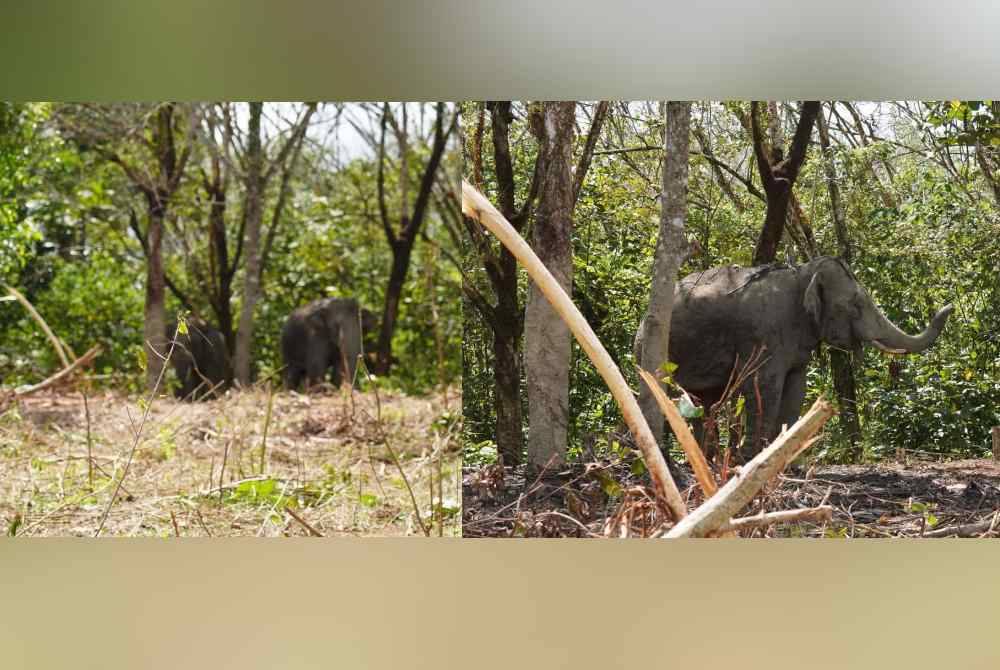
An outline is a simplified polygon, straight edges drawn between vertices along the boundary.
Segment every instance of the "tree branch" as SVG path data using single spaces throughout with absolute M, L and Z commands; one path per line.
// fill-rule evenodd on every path
M 596 107 L 586 139 L 584 147 L 575 171 L 572 200 L 574 207 L 579 197 L 579 194 L 590 166 L 601 130 L 608 111 L 609 101 L 599 101 Z
M 775 188 L 776 182 L 772 169 L 765 147 L 763 134 L 759 120 L 759 103 L 756 101 L 751 101 L 750 119 L 752 143 L 759 174 L 765 191 L 769 192 Z
M 385 140 L 389 111 L 388 103 L 383 103 L 379 141 L 377 147 L 377 199 L 381 222 L 387 239 L 392 247 L 396 242 L 396 236 L 389 221 L 385 197 L 385 183 L 384 166 L 386 154 L 385 147 Z

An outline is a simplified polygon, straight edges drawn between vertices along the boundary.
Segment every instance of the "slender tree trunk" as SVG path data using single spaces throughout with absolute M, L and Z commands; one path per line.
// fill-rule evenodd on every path
M 393 261 L 386 290 L 381 330 L 377 348 L 379 353 L 379 374 L 387 374 L 392 362 L 392 353 L 391 342 L 398 318 L 399 308 L 409 266 L 412 249 L 412 243 L 406 244 L 401 238 L 393 247 Z
M 232 309 L 232 286 L 233 274 L 230 270 L 230 265 L 226 225 L 225 223 L 226 197 L 225 189 L 220 180 L 206 185 L 206 191 L 211 199 L 209 214 L 209 230 L 211 246 L 210 256 L 214 294 L 211 299 L 211 305 L 217 319 L 220 332 L 223 334 L 228 350 L 232 352 L 235 346 L 235 333 Z
M 688 161 L 691 102 L 668 102 L 665 106 L 664 161 L 662 185 L 660 227 L 653 263 L 649 303 L 642 323 L 643 333 L 639 365 L 659 378 L 661 365 L 668 360 L 668 347 L 676 281 L 679 269 L 688 252 L 688 244 L 685 234 L 688 182 Z M 664 418 L 650 389 L 644 384 L 640 386 L 639 404 L 645 418 L 658 442 L 662 444 L 664 429 Z
M 831 371 L 840 409 L 840 422 L 853 450 L 861 437 L 861 432 L 857 400 L 856 380 L 850 354 L 838 349 L 830 349 Z M 854 258 L 849 236 L 834 163 L 832 157 L 828 127 L 821 110 L 817 118 L 817 124 L 824 157 L 823 164 L 831 202 L 831 207 L 840 255 L 849 265 Z
M 249 386 L 251 379 L 251 357 L 253 342 L 254 309 L 260 293 L 260 233 L 262 217 L 263 183 L 263 152 L 261 142 L 261 119 L 263 102 L 250 102 L 250 110 L 247 145 L 246 206 L 245 255 L 245 286 L 236 341 L 234 366 L 236 379 L 243 386 Z
M 160 201 L 160 194 L 151 194 L 149 205 L 149 224 L 147 234 L 148 255 L 144 313 L 144 334 L 147 365 L 147 388 L 152 389 L 160 377 L 167 353 L 165 301 L 165 284 L 162 257 L 162 242 L 164 219 L 166 212 L 165 202 Z
M 526 369 L 529 413 L 528 460 L 529 469 L 535 471 L 546 466 L 558 466 L 565 461 L 568 426 L 569 369 L 571 358 L 571 333 L 534 283 L 530 287 L 524 322 L 524 364 Z M 562 287 L 572 295 L 572 218 L 574 187 L 572 155 L 575 126 L 576 102 L 545 102 L 542 107 L 538 131 L 544 167 L 532 246 L 539 257 Z
M 518 296 L 518 266 L 515 258 L 503 245 L 499 245 L 495 256 L 485 247 L 485 264 L 495 263 L 496 272 L 490 274 L 491 287 L 498 300 L 490 315 L 484 314 L 494 334 L 493 348 L 495 373 L 493 394 L 496 417 L 495 431 L 498 450 L 507 466 L 521 464 L 524 454 L 524 439 L 521 382 L 522 373 L 521 352 L 524 312 Z M 531 206 L 530 198 L 519 212 L 515 205 L 515 185 L 509 141 L 510 125 L 513 119 L 510 101 L 494 101 L 483 105 L 489 111 L 497 191 L 497 201 L 501 212 L 520 233 L 523 229 Z M 476 165 L 480 165 L 478 178 L 482 180 L 481 157 L 476 154 L 473 161 L 475 175 Z M 474 141 L 474 151 L 482 151 L 482 139 Z
M 524 441 L 523 436 L 523 419 L 520 388 L 521 380 L 520 358 L 518 354 L 518 334 L 511 324 L 500 323 L 494 331 L 493 348 L 495 367 L 495 383 L 496 441 L 502 461 L 505 465 L 515 465 L 521 462 Z

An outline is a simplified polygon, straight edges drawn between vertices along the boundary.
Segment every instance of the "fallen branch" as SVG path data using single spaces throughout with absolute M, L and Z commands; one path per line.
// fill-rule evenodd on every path
M 987 520 L 975 523 L 958 525 L 939 529 L 923 533 L 922 537 L 927 538 L 960 537 L 976 537 L 1000 529 L 1000 509 Z
M 815 507 L 790 510 L 785 510 L 760 514 L 752 516 L 732 519 L 719 528 L 720 532 L 729 531 L 737 531 L 783 523 L 807 521 L 815 522 L 832 520 L 834 508 L 828 505 L 823 505 Z
M 477 221 L 495 235 L 504 246 L 512 253 L 571 331 L 608 386 L 622 412 L 625 423 L 635 438 L 657 494 L 676 520 L 684 519 L 687 510 L 658 445 L 643 417 L 635 396 L 610 356 L 576 306 L 530 247 L 488 199 L 463 179 L 462 184 L 462 213 Z
M 665 538 L 705 537 L 718 533 L 739 511 L 743 509 L 764 486 L 798 455 L 812 444 L 811 438 L 835 412 L 833 406 L 821 397 L 814 404 L 807 413 L 790 428 L 743 467 L 739 474 L 730 479 L 718 492 L 689 515 L 680 521 L 666 534 Z
M 31 386 L 16 388 L 13 395 L 18 398 L 32 394 L 54 385 L 71 375 L 77 370 L 82 367 L 90 365 L 97 356 L 101 353 L 102 349 L 100 345 L 95 345 L 82 356 L 56 374 L 37 384 Z
M 686 455 L 687 459 L 693 470 L 696 479 L 706 498 L 710 497 L 717 492 L 718 486 L 702 451 L 694 437 L 688 424 L 682 416 L 674 403 L 668 396 L 652 374 L 641 368 L 637 368 L 640 376 L 650 389 L 655 399 Z
M 290 516 L 304 527 L 312 536 L 319 537 L 323 537 L 323 534 L 317 530 L 291 508 L 286 506 L 284 509 Z
M 66 353 L 69 350 L 69 357 L 75 358 L 75 356 L 68 346 L 57 337 L 31 303 L 17 290 L 9 286 L 4 285 L 10 296 L 20 302 L 39 325 L 49 340 L 60 359 L 64 368 L 71 366 Z

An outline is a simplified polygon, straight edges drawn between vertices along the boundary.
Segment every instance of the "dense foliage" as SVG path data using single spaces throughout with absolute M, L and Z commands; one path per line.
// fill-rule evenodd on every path
M 90 136 L 111 135 L 117 152 L 149 171 L 142 150 L 148 134 L 115 134 L 121 120 L 149 112 L 138 106 L 88 106 L 3 103 L 0 107 L 0 281 L 21 291 L 77 355 L 97 343 L 104 348 L 94 367 L 99 380 L 113 387 L 136 390 L 142 387 L 145 256 L 134 229 L 143 223 L 147 204 L 128 176 Z M 256 379 L 264 379 L 282 366 L 278 344 L 282 321 L 297 306 L 322 296 L 351 296 L 380 315 L 392 258 L 377 212 L 377 140 L 367 133 L 378 126 L 378 106 L 321 104 L 308 129 L 300 158 L 290 173 L 285 203 L 262 276 L 263 296 L 257 303 L 253 359 Z M 446 154 L 431 207 L 413 251 L 393 341 L 394 365 L 388 383 L 410 391 L 422 391 L 458 379 L 461 324 L 458 269 L 441 260 L 453 243 L 443 230 L 438 200 L 458 168 L 456 151 Z M 207 223 L 212 202 L 205 189 L 211 173 L 210 129 L 195 133 L 193 154 L 168 211 L 163 244 L 165 274 L 201 317 L 214 321 L 206 279 L 213 272 Z M 59 367 L 56 354 L 34 321 L 17 301 L 0 301 L 0 380 L 5 386 L 37 381 Z M 230 255 L 237 254 L 245 188 L 239 178 L 239 156 L 234 156 L 224 215 Z M 412 113 L 406 165 L 416 185 L 428 153 L 430 108 L 420 111 L 420 127 Z M 288 131 L 283 123 L 303 106 L 290 104 L 265 105 L 265 149 L 272 160 Z M 389 218 L 399 220 L 399 151 L 389 138 L 384 179 Z M 264 223 L 270 225 L 280 196 L 280 179 L 275 177 L 264 192 Z M 233 279 L 232 310 L 238 316 L 245 269 L 240 263 Z M 173 290 L 167 292 L 167 314 L 189 311 Z M 231 105 L 234 126 L 247 123 L 241 105 Z M 184 106 L 184 114 L 206 114 L 207 105 L 197 112 Z M 86 123 L 89 136 L 78 130 Z
M 819 254 L 840 255 L 825 168 L 832 162 L 843 204 L 856 274 L 891 320 L 912 333 L 924 328 L 933 309 L 951 301 L 957 307 L 938 342 L 927 353 L 892 358 L 867 347 L 862 364 L 854 363 L 862 431 L 861 454 L 849 447 L 836 418 L 830 424 L 820 453 L 829 460 L 883 457 L 899 447 L 956 456 L 977 456 L 989 452 L 989 428 L 1000 423 L 1000 194 L 997 185 L 1000 150 L 997 105 L 980 101 L 931 103 L 824 103 L 821 111 L 831 133 L 831 152 L 821 152 L 816 132 L 795 188 L 800 217 L 811 230 Z M 603 128 L 574 213 L 574 300 L 636 389 L 632 340 L 648 299 L 650 270 L 658 227 L 663 118 L 656 103 L 615 103 Z M 765 214 L 747 121 L 747 103 L 699 103 L 693 106 L 687 232 L 701 250 L 685 264 L 681 274 L 724 264 L 749 265 Z M 493 429 L 490 330 L 466 299 L 464 383 L 467 449 L 472 458 L 489 457 Z M 621 418 L 602 381 L 580 350 L 575 348 L 571 371 L 571 452 L 613 443 Z M 528 130 L 527 106 L 521 106 L 511 132 L 516 184 L 523 189 L 530 183 L 536 142 Z M 834 396 L 827 352 L 822 349 L 809 372 L 808 398 Z M 489 115 L 485 116 L 481 147 L 483 182 L 488 197 L 496 198 Z M 797 117 L 796 104 L 777 104 L 773 127 L 789 142 Z M 478 103 L 468 103 L 464 110 L 466 173 L 470 177 L 470 135 L 478 120 Z M 790 232 L 785 235 L 779 259 L 806 257 Z M 468 282 L 487 284 L 470 250 Z M 580 103 L 579 126 L 585 131 L 594 105 Z M 585 133 L 580 131 L 575 156 L 581 153 Z

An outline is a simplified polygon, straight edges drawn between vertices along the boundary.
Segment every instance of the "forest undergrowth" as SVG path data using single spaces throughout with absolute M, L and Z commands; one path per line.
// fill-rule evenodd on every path
M 783 524 L 742 531 L 744 536 L 838 538 L 887 537 L 998 537 L 1000 528 L 1000 461 L 985 459 L 944 460 L 901 453 L 897 457 L 877 464 L 843 465 L 806 462 L 774 479 L 744 512 L 746 517 L 775 511 L 829 505 L 834 509 L 830 521 Z M 648 537 L 663 533 L 668 522 L 635 458 L 628 456 L 572 464 L 527 478 L 523 467 L 505 468 L 495 463 L 466 467 L 463 476 L 463 530 L 465 537 Z M 690 510 L 704 501 L 689 471 L 681 492 Z

